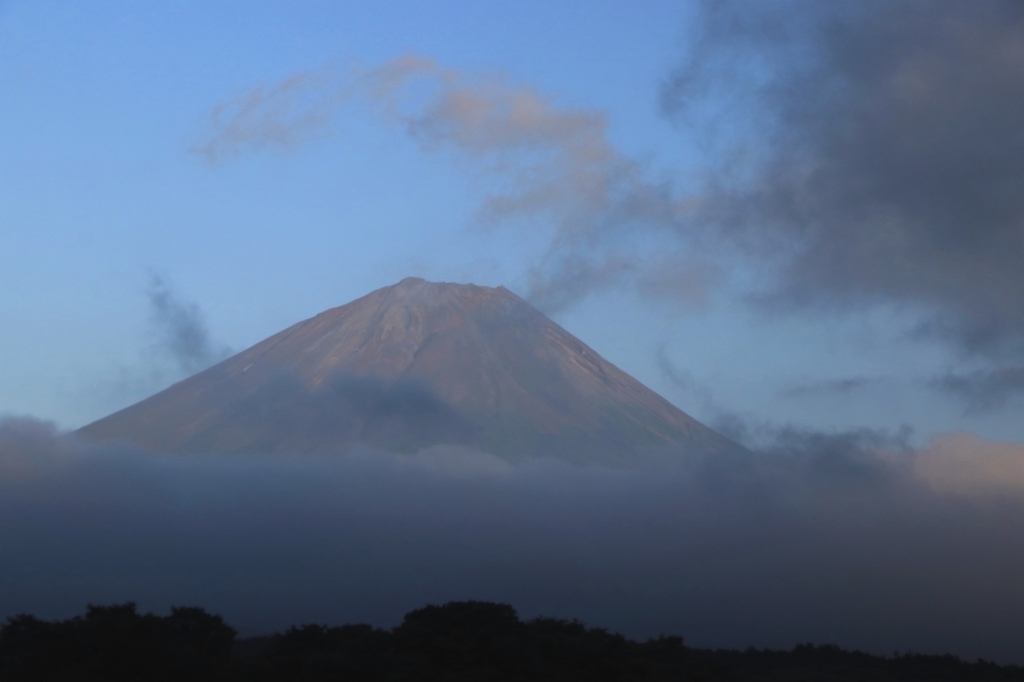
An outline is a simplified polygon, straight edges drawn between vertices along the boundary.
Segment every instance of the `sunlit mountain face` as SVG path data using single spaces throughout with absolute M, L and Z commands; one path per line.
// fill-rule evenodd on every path
M 670 452 L 708 453 L 738 449 L 736 445 L 692 418 L 603 358 L 508 289 L 461 284 L 437 283 L 410 278 L 299 323 L 218 364 L 140 402 L 80 429 L 79 435 L 94 442 L 126 440 L 155 451 L 174 453 L 330 453 L 361 445 L 392 452 L 413 452 L 433 446 L 450 445 L 472 448 L 515 461 L 545 455 L 582 463 L 624 463 L 646 454 Z

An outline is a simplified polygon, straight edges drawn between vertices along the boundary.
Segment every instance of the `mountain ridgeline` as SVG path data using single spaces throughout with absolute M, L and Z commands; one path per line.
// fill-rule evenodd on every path
M 408 453 L 448 444 L 487 452 L 514 461 L 535 457 L 553 457 L 578 463 L 621 464 L 651 452 L 715 453 L 739 447 L 695 420 L 615 366 L 508 289 L 407 279 L 297 324 L 220 363 L 142 401 L 82 428 L 77 434 L 92 442 L 130 441 L 153 451 L 173 453 L 264 453 L 269 454 L 334 453 L 359 445 L 390 452 Z

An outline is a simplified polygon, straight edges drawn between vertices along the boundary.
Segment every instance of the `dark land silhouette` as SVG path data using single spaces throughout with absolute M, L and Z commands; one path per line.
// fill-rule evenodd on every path
M 89 442 L 131 441 L 149 450 L 172 453 L 332 454 L 359 444 L 387 452 L 408 453 L 439 445 L 460 446 L 514 460 L 543 456 L 583 463 L 613 464 L 632 461 L 645 452 L 669 450 L 702 454 L 739 449 L 736 444 L 706 427 L 615 366 L 508 289 L 407 279 L 297 324 L 146 399 L 80 429 L 78 435 Z
M 89 607 L 84 615 L 61 621 L 44 621 L 25 614 L 8 619 L 0 631 L 0 680 L 127 682 L 194 680 L 284 681 L 357 680 L 406 681 L 553 680 L 766 680 L 880 680 L 885 681 L 1024 680 L 1024 668 L 943 656 L 904 654 L 878 656 L 827 645 L 804 644 L 787 651 L 693 649 L 679 636 L 661 636 L 640 643 L 578 621 L 542 617 L 522 622 L 510 605 L 465 600 L 408 612 L 399 626 L 386 630 L 363 624 L 333 626 L 303 624 L 271 636 L 243 639 L 221 618 L 198 608 L 176 608 L 167 616 L 139 613 L 133 603 Z

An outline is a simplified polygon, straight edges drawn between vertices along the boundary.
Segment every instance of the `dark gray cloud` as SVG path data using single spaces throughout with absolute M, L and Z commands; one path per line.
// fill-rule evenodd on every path
M 144 294 L 149 304 L 148 337 L 143 343 L 143 354 L 138 362 L 118 367 L 110 372 L 108 377 L 97 381 L 86 398 L 102 413 L 123 408 L 127 404 L 143 399 L 185 377 L 207 368 L 229 357 L 234 351 L 229 347 L 216 343 L 209 334 L 201 309 L 197 304 L 182 301 L 164 276 L 150 271 Z
M 879 379 L 859 376 L 817 381 L 796 385 L 782 391 L 783 397 L 796 398 L 818 397 L 826 395 L 845 395 L 877 383 Z
M 718 404 L 710 387 L 706 384 L 700 381 L 689 372 L 679 367 L 669 355 L 665 345 L 658 347 L 655 358 L 660 372 L 681 392 L 698 401 L 701 411 L 706 414 L 720 415 L 725 412 Z M 731 438 L 730 434 L 724 434 Z M 716 429 L 723 433 L 721 429 Z
M 656 359 L 657 365 L 662 374 L 666 377 L 678 388 L 685 391 L 690 391 L 697 388 L 697 383 L 694 377 L 688 372 L 680 368 L 670 357 L 665 346 L 660 346 L 656 354 Z
M 295 373 L 282 372 L 240 398 L 227 403 L 224 421 L 232 423 L 240 441 L 250 443 L 261 452 L 272 451 L 324 452 L 325 444 L 363 442 L 389 451 L 400 452 L 414 450 L 422 443 L 439 442 L 464 444 L 473 441 L 479 434 L 479 427 L 439 398 L 426 381 L 410 378 L 401 378 L 393 382 L 386 382 L 378 378 L 341 373 L 333 374 L 313 389 Z M 285 441 L 280 441 L 280 434 L 287 434 Z M 191 451 L 204 446 L 191 445 Z
M 150 306 L 153 323 L 158 335 L 160 348 L 167 353 L 183 373 L 192 374 L 226 358 L 232 354 L 231 349 L 215 346 L 211 340 L 201 311 L 196 304 L 183 302 L 173 292 L 164 277 L 152 273 L 146 293 Z
M 910 427 L 904 426 L 895 431 L 862 428 L 843 431 L 822 431 L 793 425 L 759 421 L 734 413 L 723 413 L 718 421 L 719 430 L 729 432 L 729 436 L 752 451 L 773 456 L 828 458 L 845 461 L 869 459 L 879 451 L 906 453 L 911 451 L 910 441 L 912 434 Z
M 810 0 L 764 3 L 727 0 L 706 3 L 688 55 L 665 86 L 665 107 L 688 134 L 705 134 L 712 169 L 697 220 L 777 268 L 777 279 L 758 293 L 764 302 L 783 307 L 832 306 L 846 310 L 873 303 L 908 305 L 928 313 L 919 333 L 948 340 L 964 351 L 992 356 L 1024 351 L 1024 169 L 1024 132 L 1019 103 L 1024 101 L 1024 4 L 1016 0 L 866 0 L 854 3 L 823 3 Z
M 1006 366 L 988 370 L 979 370 L 968 373 L 948 373 L 931 381 L 932 387 L 940 391 L 954 396 L 965 404 L 966 414 L 976 414 L 995 411 L 1009 406 L 1024 393 L 1024 366 Z
M 205 456 L 166 458 L 124 449 L 75 446 L 45 424 L 24 420 L 0 423 L 0 616 L 31 611 L 44 618 L 78 614 L 85 604 L 136 600 L 144 610 L 164 611 L 172 604 L 198 604 L 222 614 L 249 635 L 308 621 L 395 624 L 404 612 L 428 602 L 470 598 L 511 602 L 527 617 L 539 614 L 573 617 L 640 637 L 666 632 L 680 633 L 696 646 L 786 646 L 809 640 L 884 652 L 911 649 L 1020 661 L 1024 599 L 1018 590 L 1024 527 L 1024 476 L 1007 483 L 1006 472 L 1024 461 L 1022 448 L 959 436 L 919 451 L 907 451 L 890 438 L 868 432 L 827 436 L 790 430 L 761 453 L 650 462 L 633 470 L 578 467 L 546 459 L 516 465 L 466 450 L 439 448 L 405 457 L 356 450 L 333 457 Z M 965 468 L 972 473 L 970 495 L 959 493 Z M 999 496 L 986 493 L 993 481 L 1002 486 Z M 972 463 L 994 461 L 991 471 Z

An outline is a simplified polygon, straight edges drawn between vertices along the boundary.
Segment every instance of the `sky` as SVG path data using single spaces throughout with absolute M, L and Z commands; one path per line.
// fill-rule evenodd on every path
M 473 3 L 250 3 L 216 8 L 188 2 L 157 6 L 7 2 L 0 4 L 3 230 L 0 413 L 33 415 L 76 429 L 296 322 L 409 276 L 507 287 L 527 298 L 612 361 L 702 421 L 714 424 L 738 415 L 751 423 L 833 430 L 911 428 L 918 442 L 958 429 L 999 440 L 1024 441 L 1020 289 L 1020 137 L 1013 105 L 1019 87 L 1019 25 L 1004 20 L 1012 2 L 969 13 L 950 4 L 922 23 L 911 1 L 885 12 L 878 2 L 832 11 L 780 3 L 769 10 L 708 12 L 697 2 L 519 4 L 489 9 Z M 209 356 L 182 357 L 168 315 L 171 303 L 193 319 Z M 829 21 L 855 28 L 829 34 Z M 965 20 L 962 35 L 945 25 Z M 875 34 L 898 25 L 881 43 Z
M 977 530 L 990 573 L 1009 576 L 1020 558 L 1000 545 L 1022 519 L 1016 504 L 1024 466 L 1024 128 L 1024 8 L 1013 0 L 915 0 L 818 3 L 807 0 L 696 2 L 444 2 L 50 3 L 0 0 L 0 399 L 8 483 L 58 496 L 67 476 L 47 469 L 64 456 L 55 434 L 105 416 L 303 319 L 409 276 L 510 288 L 620 367 L 698 419 L 785 465 L 751 485 L 785 508 L 777 533 L 797 537 L 772 570 L 797 566 L 816 532 L 799 522 L 824 509 L 837 515 L 838 536 L 861 546 L 860 497 L 829 499 L 815 463 L 832 451 L 851 472 L 884 470 L 870 494 L 897 526 L 873 540 L 911 569 L 959 556 L 964 545 L 937 547 L 950 522 L 965 544 Z M 931 591 L 981 582 L 982 568 L 953 565 L 948 581 L 929 573 L 906 622 L 925 623 Z M 1007 576 L 978 598 L 994 621 L 1003 624 L 1020 611 L 1018 584 Z M 182 473 L 164 493 L 211 514 L 212 498 Z M 889 595 L 913 577 L 870 565 L 845 584 L 882 580 Z M 97 543 L 135 532 L 104 525 L 131 502 L 119 498 L 98 515 Z M 742 507 L 729 538 L 739 545 L 757 532 L 757 507 Z M 507 495 L 529 494 L 541 474 L 514 472 Z M 600 486 L 578 472 L 583 508 L 597 504 Z M 919 643 L 934 650 L 968 641 L 941 631 Z M 919 553 L 899 555 L 917 522 L 923 525 Z M 835 576 L 804 595 L 807 608 L 841 581 Z M 809 610 L 786 631 L 792 638 L 813 632 Z M 163 464 L 118 475 L 159 481 Z M 713 582 L 709 594 L 751 582 L 734 566 L 735 582 Z M 859 614 L 835 632 L 856 641 Z M 732 633 L 769 641 L 763 624 Z M 95 503 L 107 482 L 75 493 Z M 697 532 L 668 525 L 649 539 Z M 45 509 L 25 500 L 24 514 L 46 516 Z M 844 565 L 826 547 L 821 566 Z M 709 518 L 722 509 L 693 502 Z M 157 503 L 146 512 L 170 523 Z

